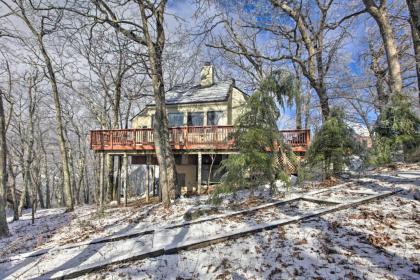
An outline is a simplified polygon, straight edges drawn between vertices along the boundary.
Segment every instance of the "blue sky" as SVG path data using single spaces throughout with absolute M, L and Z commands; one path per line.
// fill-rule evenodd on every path
M 347 39 L 341 50 L 340 58 L 343 58 L 344 68 L 348 70 L 349 75 L 363 77 L 364 71 L 360 64 L 360 54 L 362 50 L 366 50 L 366 44 L 364 36 L 366 36 L 366 21 L 363 19 L 360 24 L 353 24 L 351 28 L 351 37 Z M 273 21 L 283 24 L 294 24 L 288 17 L 281 17 L 273 16 L 271 4 L 270 4 L 266 0 L 262 1 L 245 1 L 248 3 L 243 6 L 243 12 L 251 16 L 255 17 L 256 22 L 262 25 L 269 24 Z M 169 1 L 169 9 L 185 19 L 185 24 L 194 24 L 191 16 L 195 11 L 195 7 L 189 0 L 173 1 Z M 223 0 L 218 1 L 221 6 L 228 11 L 234 11 L 237 9 L 240 2 Z M 283 113 L 287 116 L 292 118 L 295 114 L 295 108 L 288 108 Z M 261 32 L 260 37 L 261 41 L 267 40 L 272 35 L 266 32 Z M 372 113 L 369 117 L 373 120 L 376 116 Z M 313 98 L 317 99 L 316 94 Z M 254 16 L 256 12 L 258 16 Z M 374 24 L 373 20 L 370 24 Z

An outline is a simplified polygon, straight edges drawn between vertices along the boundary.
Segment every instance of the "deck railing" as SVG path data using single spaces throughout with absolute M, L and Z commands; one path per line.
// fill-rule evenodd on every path
M 233 126 L 191 126 L 187 127 L 180 127 L 170 128 L 170 143 L 173 149 L 213 149 L 218 150 L 233 149 L 233 140 L 231 136 L 234 130 Z M 96 150 L 154 150 L 154 133 L 152 128 L 141 128 L 139 129 L 126 129 L 104 130 L 94 130 L 90 132 L 90 141 L 91 149 Z M 310 137 L 310 130 L 283 130 L 279 131 L 282 135 L 284 140 L 293 147 L 300 147 L 304 149 L 309 145 Z
M 297 129 L 293 130 L 281 130 L 279 131 L 281 134 L 284 141 L 288 144 L 293 147 L 296 146 L 308 146 L 310 142 L 310 130 L 306 129 Z

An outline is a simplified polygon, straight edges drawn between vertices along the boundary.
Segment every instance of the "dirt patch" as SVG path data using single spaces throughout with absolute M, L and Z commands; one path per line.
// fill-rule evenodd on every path
M 262 223 L 280 219 L 285 219 L 310 213 L 311 211 L 324 209 L 328 205 L 313 202 L 303 201 L 299 200 L 280 205 L 263 208 L 258 210 L 237 215 L 228 217 L 226 219 L 234 222 L 241 223 L 254 224 L 252 223 L 260 224 Z
M 251 196 L 244 200 L 240 205 L 243 209 L 255 207 L 260 205 L 266 203 L 266 200 L 263 198 L 255 196 Z
M 318 194 L 313 196 L 313 197 L 318 199 L 327 200 L 331 199 L 333 200 L 344 201 L 342 202 L 365 198 L 372 195 L 373 194 L 366 194 L 360 193 L 350 192 L 346 190 L 332 190 L 334 191 L 329 191 Z
M 184 217 L 184 220 L 188 221 L 195 220 L 201 217 L 210 215 L 217 214 L 221 213 L 218 209 L 217 207 L 209 207 L 211 208 L 196 209 L 192 209 L 186 212 L 183 217 Z
M 159 203 L 159 197 L 157 196 L 153 196 L 155 197 L 149 197 L 149 203 L 148 201 L 147 203 L 145 198 L 141 198 L 128 202 L 128 206 L 130 207 L 137 208 L 141 208 L 145 206 L 146 205 L 152 204 L 156 204 Z
M 382 248 L 390 246 L 394 244 L 395 242 L 388 234 L 384 233 L 377 232 L 374 234 L 369 235 L 368 240 L 372 245 L 378 248 Z
M 319 183 L 316 187 L 319 188 L 326 188 L 335 186 L 341 183 L 339 179 L 334 177 L 329 178 L 331 179 L 327 179 Z

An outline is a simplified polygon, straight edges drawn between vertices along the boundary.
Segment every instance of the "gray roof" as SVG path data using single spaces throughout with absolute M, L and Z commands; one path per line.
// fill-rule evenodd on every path
M 180 104 L 195 103 L 210 102 L 225 101 L 229 98 L 230 88 L 235 85 L 233 80 L 228 81 L 221 81 L 216 83 L 211 86 L 205 87 L 201 87 L 201 85 L 197 85 L 192 87 L 187 88 L 183 88 L 177 87 L 172 90 L 167 92 L 165 96 L 166 104 L 170 105 L 173 104 Z M 156 105 L 154 101 L 150 103 L 149 102 L 148 106 Z

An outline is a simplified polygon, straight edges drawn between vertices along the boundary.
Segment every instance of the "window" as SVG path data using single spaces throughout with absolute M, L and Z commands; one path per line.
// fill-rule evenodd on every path
M 168 113 L 168 117 L 169 127 L 179 127 L 184 125 L 184 113 Z
M 204 124 L 204 113 L 202 112 L 190 112 L 188 113 L 187 124 L 189 126 L 203 126 Z
M 208 111 L 207 114 L 207 125 L 220 125 L 221 118 L 223 117 L 223 111 Z

